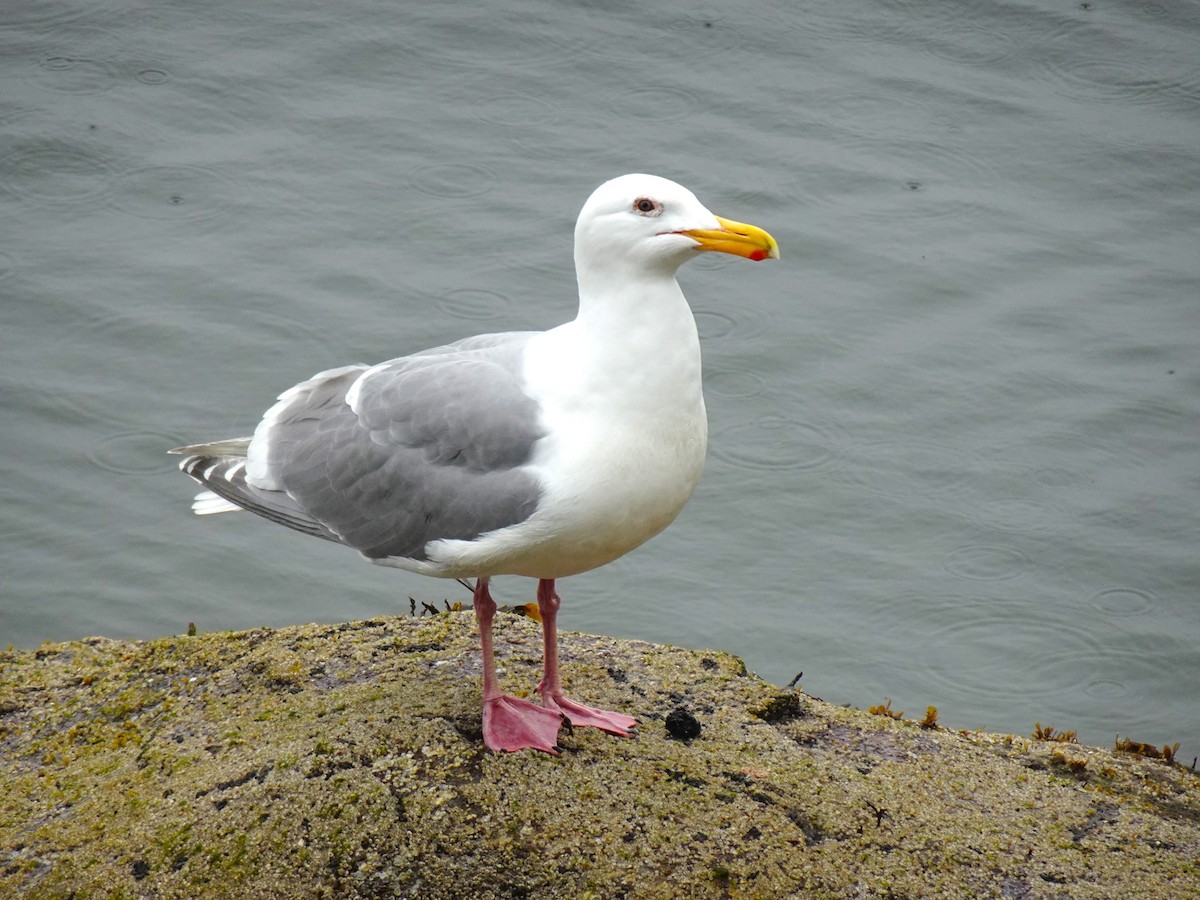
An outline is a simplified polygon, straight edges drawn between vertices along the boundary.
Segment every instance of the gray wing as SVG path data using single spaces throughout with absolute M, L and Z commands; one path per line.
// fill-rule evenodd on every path
M 349 367 L 312 380 L 290 398 L 286 393 L 256 433 L 247 464 L 251 482 L 282 490 L 317 528 L 297 528 L 322 536 L 324 531 L 373 558 L 392 556 L 423 559 L 427 542 L 440 539 L 472 539 L 483 533 L 525 520 L 536 508 L 541 489 L 535 478 L 521 467 L 530 460 L 536 441 L 543 436 L 537 403 L 522 390 L 521 355 L 533 333 L 480 336 L 363 370 Z M 297 527 L 278 515 L 274 520 Z

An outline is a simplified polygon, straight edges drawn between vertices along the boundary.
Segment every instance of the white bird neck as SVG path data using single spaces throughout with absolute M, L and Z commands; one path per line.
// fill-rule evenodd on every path
M 579 272 L 579 316 L 563 329 L 571 333 L 577 354 L 567 365 L 566 377 L 569 382 L 578 379 L 575 388 L 598 403 L 611 403 L 628 411 L 643 407 L 647 410 L 685 410 L 687 415 L 702 414 L 700 343 L 693 314 L 671 271 L 648 277 L 645 272 L 621 277 L 623 273 L 607 272 L 601 277 L 589 278 L 586 271 Z
M 596 272 L 581 267 L 578 271 L 579 305 L 577 321 L 595 336 L 623 345 L 642 336 L 654 342 L 684 338 L 696 331 L 694 318 L 672 270 L 648 273 L 643 270 L 625 271 L 615 268 Z

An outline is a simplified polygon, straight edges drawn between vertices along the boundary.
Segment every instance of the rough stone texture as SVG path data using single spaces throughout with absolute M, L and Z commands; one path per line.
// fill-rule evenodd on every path
M 1088 747 L 980 733 L 958 733 L 830 705 L 762 682 L 732 656 L 575 634 L 562 636 L 568 689 L 585 701 L 631 712 L 643 721 L 640 736 L 626 740 L 587 729 L 562 733 L 563 756 L 489 754 L 480 741 L 477 635 L 468 612 L 133 642 L 96 638 L 0 655 L 0 896 L 57 897 L 868 897 L 1176 897 L 1200 895 L 1200 778 L 1179 766 Z M 502 616 L 497 641 L 508 689 L 532 688 L 538 677 L 540 643 L 535 622 Z M 700 735 L 684 741 L 668 735 L 665 718 L 680 707 L 701 723 Z

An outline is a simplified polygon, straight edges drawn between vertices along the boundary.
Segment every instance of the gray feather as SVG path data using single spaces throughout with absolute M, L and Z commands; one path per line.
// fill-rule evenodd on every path
M 522 353 L 531 333 L 480 336 L 374 367 L 359 387 L 354 411 L 345 396 L 364 370 L 354 366 L 332 371 L 311 381 L 276 413 L 266 457 L 270 477 L 282 485 L 288 502 L 268 503 L 263 495 L 279 495 L 279 491 L 250 492 L 202 479 L 214 492 L 250 510 L 292 528 L 345 543 L 373 558 L 392 556 L 425 559 L 425 544 L 438 539 L 474 539 L 483 533 L 523 521 L 535 511 L 541 490 L 535 478 L 521 467 L 530 460 L 535 443 L 543 436 L 537 404 L 523 391 L 520 372 Z
M 286 493 L 278 491 L 265 491 L 247 483 L 244 468 L 244 457 L 188 456 L 179 468 L 219 496 L 245 509 L 277 523 L 311 535 L 339 543 L 339 538 L 310 516 Z M 198 449 L 207 446 L 220 446 L 226 442 L 216 442 L 212 445 L 195 445 Z

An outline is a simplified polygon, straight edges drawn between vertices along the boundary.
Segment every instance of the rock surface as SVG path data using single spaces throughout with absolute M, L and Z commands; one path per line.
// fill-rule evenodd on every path
M 647 897 L 1175 897 L 1200 895 L 1200 778 L 1176 765 L 1078 745 L 932 728 L 836 706 L 764 683 L 730 655 L 573 634 L 561 638 L 567 686 L 580 700 L 638 715 L 642 734 L 626 740 L 587 729 L 561 733 L 562 755 L 492 755 L 481 747 L 477 653 L 473 617 L 467 612 L 130 642 L 94 638 L 0 655 L 0 895 L 38 897 Z M 497 619 L 497 647 L 507 689 L 532 688 L 539 674 L 540 642 L 536 624 L 514 616 Z

